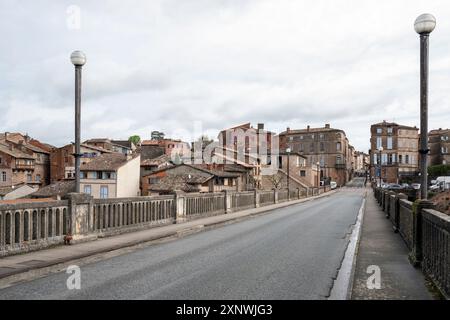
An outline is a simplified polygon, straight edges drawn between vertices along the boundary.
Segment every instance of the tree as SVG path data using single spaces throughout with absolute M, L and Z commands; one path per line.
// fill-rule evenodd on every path
M 428 173 L 430 177 L 446 176 L 450 175 L 450 165 L 447 164 L 447 165 L 442 164 L 442 165 L 429 166 L 428 169 Z
M 140 144 L 141 140 L 140 136 L 138 135 L 132 135 L 134 136 L 130 136 L 128 140 L 128 141 L 133 143 L 133 144 L 137 146 L 138 145 Z
M 284 178 L 280 173 L 277 173 L 277 174 L 269 176 L 268 178 L 269 180 L 273 185 L 275 189 L 279 189 L 282 185 Z

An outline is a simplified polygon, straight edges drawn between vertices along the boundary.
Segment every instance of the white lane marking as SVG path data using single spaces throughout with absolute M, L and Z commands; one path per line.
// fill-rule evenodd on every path
M 363 222 L 365 203 L 366 199 L 364 198 L 358 214 L 356 222 L 352 229 L 352 231 L 348 245 L 337 277 L 334 281 L 332 289 L 330 293 L 329 300 L 346 300 L 350 298 L 353 281 L 354 272 L 356 261 L 356 253 L 360 239 L 362 220 Z

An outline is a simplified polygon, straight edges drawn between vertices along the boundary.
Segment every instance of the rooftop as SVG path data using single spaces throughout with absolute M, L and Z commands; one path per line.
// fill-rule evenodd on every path
M 30 195 L 31 197 L 42 198 L 48 198 L 55 197 L 60 196 L 58 197 L 63 197 L 69 193 L 74 192 L 75 192 L 75 181 L 73 180 L 62 180 L 64 181 L 59 181 L 41 188 L 37 191 L 33 193 Z
M 131 159 L 126 155 L 118 153 L 106 153 L 92 159 L 90 162 L 82 164 L 80 170 L 85 171 L 114 171 L 116 170 L 125 164 Z M 136 158 L 136 155 L 133 157 L 131 158 Z

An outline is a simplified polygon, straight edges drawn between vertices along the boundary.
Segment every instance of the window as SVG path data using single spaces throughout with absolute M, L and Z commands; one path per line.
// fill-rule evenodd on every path
M 91 192 L 91 185 L 85 185 L 84 188 L 84 193 L 89 194 L 90 196 Z
M 310 146 L 310 152 L 314 152 L 314 143 L 311 143 Z
M 302 152 L 304 151 L 303 145 L 301 142 L 299 145 L 299 151 Z
M 376 148 L 379 149 L 382 147 L 382 139 L 381 137 L 377 137 L 376 142 Z
M 379 164 L 379 159 L 378 154 L 373 154 L 373 164 Z
M 40 182 L 41 181 L 41 177 L 40 174 L 37 174 L 35 178 L 36 182 Z
M 446 147 L 442 147 L 441 150 L 442 155 L 443 154 L 448 153 L 448 148 Z
M 85 172 L 80 172 L 80 179 L 84 179 L 86 175 Z
M 27 174 L 27 182 L 32 182 L 32 175 L 31 174 Z
M 341 144 L 342 143 L 338 142 L 336 144 L 336 149 L 337 151 L 341 151 Z
M 324 150 L 324 143 L 322 142 L 320 142 L 320 151 L 323 152 Z
M 2 158 L 0 156 L 0 164 L 2 164 Z
M 152 177 L 154 178 L 149 178 L 149 184 L 155 184 L 159 183 L 160 179 L 156 177 Z
M 377 128 L 376 131 L 377 134 L 381 134 L 382 132 L 382 128 Z
M 393 142 L 393 138 L 391 137 L 387 137 L 387 149 L 392 149 L 393 145 L 392 140 Z
M 405 155 L 405 164 L 409 164 L 409 155 Z
M 336 163 L 338 164 L 342 164 L 342 156 L 338 155 L 337 157 L 336 155 Z
M 320 139 L 324 139 L 324 134 L 320 134 L 319 137 Z
M 388 127 L 387 129 L 387 133 L 390 134 L 394 133 L 393 132 L 393 128 L 392 127 Z
M 115 173 L 113 172 L 103 172 L 102 175 L 102 179 L 115 179 Z
M 388 160 L 388 154 L 382 154 L 381 160 L 383 165 L 386 164 L 387 164 Z
M 3 182 L 6 182 L 7 180 L 7 175 L 5 171 L 3 171 L 2 174 L 2 178 Z
M 300 135 L 299 139 L 300 137 L 300 140 L 303 140 L 303 135 Z
M 300 176 L 302 177 L 306 177 L 306 171 L 304 170 L 300 170 Z
M 109 198 L 108 197 L 108 186 L 101 186 L 100 191 L 100 198 L 105 199 Z
M 399 155 L 398 157 L 398 161 L 401 165 L 402 161 L 402 155 Z

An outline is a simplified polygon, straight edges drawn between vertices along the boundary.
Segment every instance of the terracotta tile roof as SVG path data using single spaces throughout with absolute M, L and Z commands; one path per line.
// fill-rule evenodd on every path
M 33 193 L 30 195 L 31 197 L 42 198 L 49 198 L 58 196 L 62 197 L 66 195 L 71 192 L 75 192 L 75 181 L 73 180 L 62 180 L 64 181 L 59 181 L 41 188 L 37 191 Z
M 6 144 L 0 143 L 0 151 L 9 155 L 15 158 L 26 159 L 35 159 L 33 156 L 26 153 L 22 151 L 15 148 L 14 147 L 12 151 Z
M 107 154 L 103 154 L 95 158 L 89 162 L 81 165 L 80 170 L 85 171 L 114 171 L 128 162 L 126 155 L 118 153 L 109 153 Z

